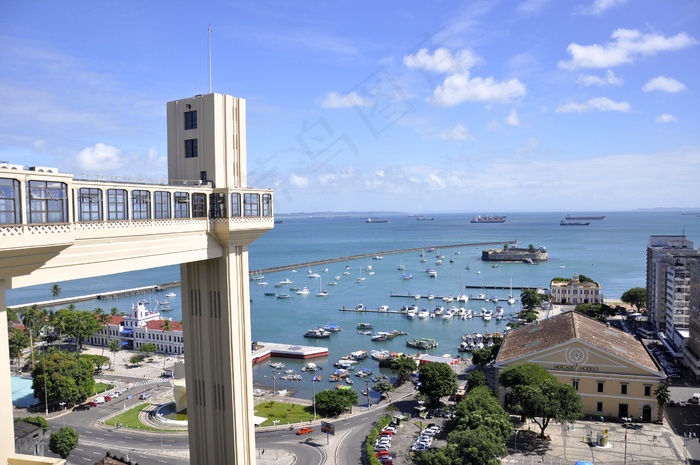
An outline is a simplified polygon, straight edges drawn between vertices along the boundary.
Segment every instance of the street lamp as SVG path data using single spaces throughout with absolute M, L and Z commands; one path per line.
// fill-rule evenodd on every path
M 369 386 L 370 382 L 366 380 L 365 381 L 366 387 L 365 394 L 367 398 L 367 407 L 368 411 L 370 409 L 369 392 Z
M 631 422 L 633 418 L 629 417 L 622 417 L 623 423 L 623 427 L 625 428 L 624 447 L 624 465 L 628 464 L 627 463 L 627 455 L 626 457 L 627 451 L 627 435 L 628 431 L 627 426 L 627 422 Z
M 272 420 L 275 427 L 275 445 L 276 455 L 276 459 L 278 459 L 277 432 L 277 426 L 280 421 L 279 419 Z
M 313 378 L 312 377 L 313 396 L 312 401 L 313 399 L 314 422 L 316 419 L 316 408 L 315 389 L 315 382 Z
M 279 371 L 275 370 L 273 370 L 273 397 L 276 396 L 276 379 L 279 373 Z
M 517 447 L 517 442 L 518 432 L 516 429 L 514 432 L 514 442 L 515 440 L 514 449 L 514 454 L 513 463 L 516 463 Z

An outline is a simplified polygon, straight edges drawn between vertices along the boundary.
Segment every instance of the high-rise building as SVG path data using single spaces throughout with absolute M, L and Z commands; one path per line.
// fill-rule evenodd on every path
M 132 181 L 112 179 L 102 182 L 58 172 L 55 168 L 25 167 L 0 161 L 0 312 L 6 310 L 6 289 L 178 264 L 181 270 L 190 447 L 191 463 L 251 465 L 256 462 L 253 411 L 248 245 L 274 226 L 272 190 L 247 187 L 245 123 L 245 100 L 226 95 L 210 94 L 169 102 L 167 106 L 168 124 L 168 182 L 145 182 L 135 166 Z M 0 317 L 0 358 L 0 431 L 12 431 L 12 413 L 7 318 Z M 27 456 L 15 455 L 12 435 L 0 436 L 0 465 L 26 463 Z M 49 458 L 31 463 L 60 464 L 64 461 Z
M 683 234 L 672 236 L 650 236 L 647 251 L 647 305 L 649 320 L 655 328 L 665 346 L 679 359 L 683 357 L 683 348 L 689 336 L 690 291 L 691 283 L 689 266 L 692 261 L 700 256 L 700 251 L 693 249 L 693 242 L 688 240 Z
M 689 335 L 688 340 L 685 346 L 683 363 L 692 373 L 696 382 L 700 379 L 700 259 L 690 260 L 688 268 L 690 273 L 690 278 L 691 284 L 690 288 L 689 311 Z

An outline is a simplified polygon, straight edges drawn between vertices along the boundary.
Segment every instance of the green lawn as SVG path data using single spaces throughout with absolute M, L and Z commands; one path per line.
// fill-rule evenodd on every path
M 162 429 L 152 427 L 141 422 L 139 416 L 142 410 L 150 407 L 150 404 L 141 404 L 122 413 L 105 420 L 105 424 L 112 426 L 120 426 L 126 428 L 138 429 L 150 431 L 167 431 Z
M 115 385 L 109 384 L 96 382 L 95 385 L 93 395 L 94 395 L 105 392 L 112 389 Z
M 294 424 L 306 422 L 313 420 L 313 407 L 305 406 L 294 404 L 271 401 L 267 401 L 259 404 L 255 406 L 256 416 L 268 418 L 261 426 L 273 426 L 273 420 L 279 419 L 279 426 L 290 424 Z

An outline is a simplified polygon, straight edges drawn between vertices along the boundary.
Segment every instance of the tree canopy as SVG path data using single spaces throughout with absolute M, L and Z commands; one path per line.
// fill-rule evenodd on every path
M 537 307 L 541 306 L 544 300 L 543 295 L 539 293 L 537 289 L 531 288 L 526 288 L 521 291 L 520 297 L 522 304 L 525 309 L 532 310 Z
M 597 303 L 589 303 L 585 304 L 578 304 L 573 310 L 589 317 L 597 320 L 603 322 L 607 322 L 608 317 L 614 316 L 617 312 L 615 308 L 609 306 L 609 305 Z
M 582 415 L 583 407 L 580 397 L 572 385 L 559 383 L 557 379 L 543 368 L 531 363 L 523 363 L 505 369 L 499 376 L 499 383 L 507 388 L 511 388 L 510 399 L 510 406 L 514 412 L 530 419 L 540 427 L 540 435 L 542 438 L 551 418 L 563 423 L 573 421 Z
M 410 375 L 416 371 L 418 367 L 416 360 L 412 357 L 405 356 L 401 356 L 394 359 L 391 364 L 391 371 L 398 376 L 398 383 L 399 385 L 403 384 L 406 380 L 410 379 Z
M 42 401 L 44 400 L 44 387 L 46 383 L 47 400 L 49 405 L 61 401 L 71 404 L 81 402 L 94 392 L 94 370 L 95 366 L 92 357 L 83 356 L 76 353 L 52 349 L 38 362 L 36 368 L 32 371 L 34 396 Z
M 68 457 L 71 451 L 76 448 L 79 442 L 79 435 L 73 428 L 67 427 L 63 427 L 50 435 L 49 446 L 50 450 L 64 459 Z
M 634 306 L 638 311 L 643 308 L 646 308 L 647 303 L 646 300 L 646 289 L 642 287 L 637 287 L 629 289 L 622 294 L 621 299 L 624 303 Z
M 430 399 L 431 403 L 436 403 L 440 397 L 449 396 L 455 393 L 457 388 L 457 376 L 449 365 L 444 363 L 427 363 L 419 367 L 419 392 L 425 395 Z
M 317 393 L 314 397 L 316 410 L 323 415 L 328 416 L 336 416 L 341 414 L 354 405 L 356 405 L 358 400 L 358 393 L 353 389 L 335 389 L 331 390 L 325 390 Z

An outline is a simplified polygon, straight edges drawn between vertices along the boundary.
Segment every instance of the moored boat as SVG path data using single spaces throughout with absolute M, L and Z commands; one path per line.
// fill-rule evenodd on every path
M 498 215 L 477 215 L 469 222 L 474 223 L 504 223 L 506 220 L 506 216 Z

